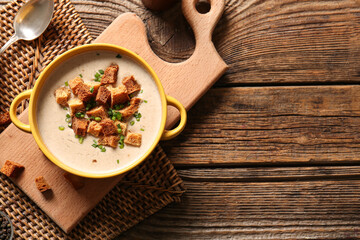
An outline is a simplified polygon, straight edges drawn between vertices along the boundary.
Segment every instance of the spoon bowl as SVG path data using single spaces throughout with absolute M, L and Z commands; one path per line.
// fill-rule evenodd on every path
M 10 45 L 18 40 L 31 40 L 35 39 L 41 35 L 45 30 L 48 26 L 51 20 L 53 14 L 54 8 L 54 0 L 30 0 L 22 6 L 16 15 L 14 21 L 14 27 L 15 33 L 8 41 L 0 50 L 1 55 Z

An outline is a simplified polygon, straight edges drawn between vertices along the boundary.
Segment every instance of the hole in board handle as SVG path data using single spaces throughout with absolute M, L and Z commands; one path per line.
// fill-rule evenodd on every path
M 209 12 L 211 9 L 211 5 L 209 0 L 198 0 L 195 6 L 197 11 L 201 14 L 205 14 Z

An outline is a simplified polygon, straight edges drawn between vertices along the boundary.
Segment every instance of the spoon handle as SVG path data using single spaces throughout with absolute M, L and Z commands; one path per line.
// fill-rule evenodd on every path
M 18 40 L 20 39 L 15 35 L 13 35 L 5 44 L 0 50 L 0 55 L 4 53 L 2 52 L 6 52 L 4 51 L 12 44 Z

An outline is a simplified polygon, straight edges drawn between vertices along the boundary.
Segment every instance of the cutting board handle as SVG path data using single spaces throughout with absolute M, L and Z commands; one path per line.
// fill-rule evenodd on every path
M 199 42 L 203 43 L 207 43 L 211 42 L 212 33 L 224 10 L 225 4 L 224 0 L 208 0 L 210 4 L 210 11 L 206 13 L 202 14 L 196 9 L 196 5 L 199 0 L 182 0 L 182 11 L 188 22 L 191 26 L 194 32 L 195 37 L 198 46 Z

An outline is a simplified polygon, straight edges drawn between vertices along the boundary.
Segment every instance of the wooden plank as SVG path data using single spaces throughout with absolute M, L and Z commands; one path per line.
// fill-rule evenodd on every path
M 251 1 L 245 1 L 227 0 L 224 15 L 215 30 L 214 35 L 215 46 L 230 68 L 225 76 L 217 84 L 218 86 L 232 84 L 276 84 L 299 83 L 348 82 L 358 82 L 360 78 L 359 70 L 360 58 L 360 44 L 359 40 L 360 26 L 360 13 L 359 2 L 354 0 L 332 1 L 302 1 L 294 0 L 278 1 L 274 0 L 266 1 L 257 0 Z M 75 0 L 76 7 L 91 33 L 97 36 L 119 13 L 131 11 L 139 15 L 147 25 L 151 48 L 164 60 L 180 62 L 191 56 L 195 45 L 193 33 L 181 13 L 180 4 L 167 11 L 156 14 L 145 10 L 140 1 L 100 2 Z
M 288 164 L 301 163 L 305 164 L 351 162 L 360 162 L 360 86 L 352 86 L 268 87 L 221 88 L 210 90 L 194 107 L 189 113 L 189 118 L 187 126 L 184 132 L 174 140 L 162 143 L 169 157 L 177 166 L 188 165 L 216 164 L 225 165 L 240 164 L 244 165 L 255 164 Z
M 173 239 L 356 239 L 360 237 L 360 202 L 360 177 L 351 175 L 355 173 L 360 173 L 360 166 L 342 168 L 337 167 L 295 168 L 264 168 L 260 170 L 255 168 L 196 169 L 184 170 L 179 170 L 180 176 L 184 179 L 187 190 L 180 203 L 167 207 L 122 235 L 119 239 L 169 239 L 169 235 Z M 258 182 L 263 176 L 276 177 L 280 175 L 288 177 L 290 181 L 283 180 L 272 182 Z M 327 180 L 308 180 L 310 175 L 327 177 Z M 344 179 L 338 175 L 353 177 L 354 181 Z M 246 175 L 247 181 L 243 182 L 242 175 Z M 224 177 L 233 181 L 223 182 Z

